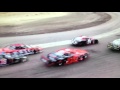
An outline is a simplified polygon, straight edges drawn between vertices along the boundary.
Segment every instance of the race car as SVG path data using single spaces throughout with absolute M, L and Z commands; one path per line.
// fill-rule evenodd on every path
M 98 39 L 97 39 L 90 37 L 84 36 L 80 36 L 78 37 L 77 37 L 73 39 L 72 38 L 72 42 L 71 40 L 73 46 L 82 46 L 94 44 L 98 44 L 99 43 Z
M 61 49 L 55 52 L 51 53 L 50 53 L 46 56 L 42 55 L 40 59 L 41 61 L 45 63 L 45 65 L 50 66 L 54 65 L 52 66 L 56 65 L 59 66 L 66 65 L 79 62 L 84 60 L 88 58 L 89 57 L 89 53 L 85 50 L 79 49 L 73 49 L 67 48 L 65 49 Z
M 18 63 L 23 62 L 29 61 L 28 60 L 28 58 L 26 56 L 22 55 L 18 52 L 12 52 L 8 53 L 2 52 L 0 54 L 0 66 L 4 66 Z
M 108 42 L 107 48 L 112 49 L 110 50 L 115 50 L 120 51 L 120 39 L 117 39 L 113 41 L 109 43 Z
M 16 51 L 24 55 L 26 55 L 35 54 L 43 51 L 44 50 L 40 47 L 33 47 L 29 45 L 21 44 L 14 44 L 10 45 L 5 47 L 6 48 L 1 48 L 3 52 L 11 52 L 11 50 L 16 52 Z

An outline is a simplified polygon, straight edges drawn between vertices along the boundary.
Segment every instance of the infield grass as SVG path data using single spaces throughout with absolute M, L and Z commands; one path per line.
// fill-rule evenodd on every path
M 0 26 L 6 26 L 15 25 L 19 25 L 31 22 L 35 21 L 44 20 L 42 19 L 47 19 L 55 17 L 59 17 L 64 16 L 70 14 L 67 12 L 0 12 Z

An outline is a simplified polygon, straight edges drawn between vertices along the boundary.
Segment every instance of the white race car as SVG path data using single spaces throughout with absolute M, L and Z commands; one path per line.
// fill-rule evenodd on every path
M 81 46 L 93 44 L 98 44 L 99 43 L 98 39 L 91 38 L 91 37 L 84 36 L 80 36 L 75 38 L 72 40 L 72 45 L 77 46 Z
M 107 45 L 108 48 L 114 50 L 120 50 L 120 39 L 117 39 L 111 42 Z

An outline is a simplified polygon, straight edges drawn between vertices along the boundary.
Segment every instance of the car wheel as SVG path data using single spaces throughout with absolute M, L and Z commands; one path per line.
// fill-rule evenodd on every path
M 81 46 L 84 44 L 81 42 L 78 44 Z
M 86 59 L 90 56 L 87 54 L 88 53 L 84 54 L 84 59 Z
M 71 44 L 76 45 L 79 43 L 77 41 L 72 41 L 74 42 Z
M 63 61 L 58 61 L 57 64 L 59 66 L 63 66 L 64 65 Z
M 78 61 L 83 61 L 84 60 L 84 56 L 82 55 L 78 57 Z
M 34 50 L 34 54 L 37 54 L 37 52 L 38 51 Z
M 63 65 L 63 64 L 62 62 L 57 65 L 61 66 Z
M 97 44 L 100 42 L 98 40 L 94 40 L 96 45 Z
M 95 44 L 95 40 L 93 40 L 92 39 L 91 44 Z
M 28 60 L 28 58 L 24 58 L 26 59 L 22 59 L 21 62 L 27 62 Z
M 78 45 L 81 46 L 85 46 L 86 45 L 86 41 L 81 41 L 83 42 L 79 42 Z

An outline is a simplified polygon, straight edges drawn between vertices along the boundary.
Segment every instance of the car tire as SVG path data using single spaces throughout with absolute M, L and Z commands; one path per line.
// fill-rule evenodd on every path
M 100 42 L 98 40 L 94 40 L 96 45 L 97 44 Z
M 84 59 L 86 59 L 90 56 L 87 54 L 88 53 L 84 54 Z
M 37 54 L 37 52 L 38 51 L 34 50 L 34 54 Z
M 84 60 L 84 56 L 82 55 L 78 57 L 78 61 L 83 61 Z
M 23 63 L 28 61 L 28 58 L 24 59 L 22 59 L 21 62 Z
M 82 46 L 84 44 L 81 42 L 80 41 L 79 46 Z
M 91 44 L 95 44 L 95 40 L 93 40 L 92 39 Z
M 59 66 L 63 66 L 64 64 L 64 62 L 63 61 L 59 62 L 59 60 L 56 65 Z
M 57 65 L 61 66 L 63 65 L 63 64 L 62 62 Z

